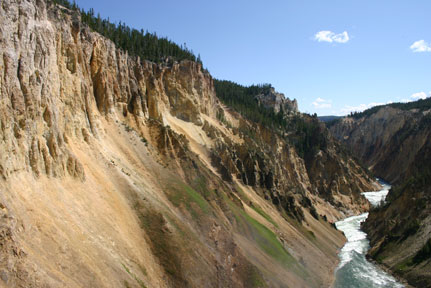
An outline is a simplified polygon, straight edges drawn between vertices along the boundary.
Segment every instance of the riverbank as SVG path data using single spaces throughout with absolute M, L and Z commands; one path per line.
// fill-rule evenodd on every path
M 353 287 L 358 288 L 379 287 L 398 287 L 396 288 L 406 287 L 395 278 L 383 269 L 366 259 L 366 254 L 369 248 L 370 248 L 366 233 L 361 230 L 361 223 L 367 219 L 368 213 L 363 214 L 346 218 L 340 221 L 336 222 L 336 227 L 345 234 L 347 241 L 339 253 L 340 263 L 336 270 L 335 275 L 336 279 L 333 286 L 335 288 L 340 288 Z M 391 186 L 386 183 L 382 183 L 382 190 L 375 192 L 367 192 L 363 194 L 373 206 L 383 203 L 385 198 Z
M 374 265 L 378 267 L 386 273 L 390 275 L 397 280 L 397 282 L 401 283 L 404 287 L 405 288 L 417 288 L 408 284 L 407 280 L 399 276 L 400 275 L 393 274 L 393 271 L 388 267 L 378 262 L 371 258 L 367 255 L 366 257 L 367 261 L 371 262 Z

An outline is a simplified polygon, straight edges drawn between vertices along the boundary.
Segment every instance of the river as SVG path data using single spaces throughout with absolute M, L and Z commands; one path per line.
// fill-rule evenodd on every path
M 402 284 L 398 283 L 396 279 L 377 266 L 367 260 L 365 256 L 369 248 L 370 248 L 366 233 L 360 230 L 360 224 L 368 218 L 368 213 L 364 213 L 360 215 L 349 217 L 343 220 L 336 222 L 337 229 L 343 232 L 347 238 L 347 242 L 339 253 L 340 263 L 335 273 L 336 278 L 334 288 L 360 288 L 387 287 L 393 288 L 404 287 Z M 386 183 L 381 182 L 383 190 L 375 192 L 365 192 L 363 194 L 373 206 L 379 205 L 385 199 L 391 186 Z

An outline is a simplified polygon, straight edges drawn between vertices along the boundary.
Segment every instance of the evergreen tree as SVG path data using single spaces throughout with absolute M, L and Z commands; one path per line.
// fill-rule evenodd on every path
M 149 60 L 157 63 L 164 62 L 168 59 L 177 61 L 186 60 L 197 61 L 201 64 L 200 56 L 198 60 L 192 50 L 188 49 L 184 42 L 184 48 L 179 46 L 175 43 L 163 37 L 158 37 L 156 33 L 149 33 L 148 31 L 133 29 L 129 27 L 120 21 L 117 25 L 109 21 L 109 19 L 102 19 L 99 13 L 95 16 L 94 10 L 91 7 L 87 12 L 77 6 L 75 2 L 72 4 L 67 0 L 48 0 L 49 3 L 58 4 L 68 9 L 73 13 L 79 13 L 81 16 L 81 21 L 89 26 L 93 30 L 108 38 L 115 43 L 116 46 L 126 51 L 131 55 L 135 56 L 139 56 L 141 60 Z

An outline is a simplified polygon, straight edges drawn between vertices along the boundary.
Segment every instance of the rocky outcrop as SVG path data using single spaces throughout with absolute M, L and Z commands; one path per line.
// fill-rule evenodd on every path
M 328 137 L 328 146 L 306 160 L 300 157 L 287 132 L 281 134 L 252 122 L 220 104 L 215 94 L 212 76 L 198 63 L 187 61 L 158 64 L 133 57 L 81 23 L 79 13 L 43 0 L 4 0 L 0 6 L 0 204 L 2 219 L 0 230 L 0 283 L 12 287 L 272 287 L 317 287 L 330 285 L 337 260 L 336 251 L 344 242 L 342 235 L 323 219 L 331 221 L 365 208 L 359 191 L 373 189 L 372 180 L 347 156 L 337 158 L 337 149 Z M 297 115 L 297 103 L 272 92 L 259 100 L 275 110 Z M 216 113 L 223 113 L 226 122 L 219 122 Z
M 271 199 L 273 204 L 282 207 L 295 218 L 302 221 L 301 210 L 302 203 L 308 203 L 310 197 L 324 199 L 347 214 L 367 209 L 368 205 L 361 195 L 361 191 L 376 189 L 371 178 L 334 143 L 330 138 L 326 138 L 327 146 L 324 150 L 318 151 L 315 155 L 304 159 L 300 157 L 292 146 L 280 136 L 261 126 L 255 127 L 248 127 L 248 131 L 253 131 L 253 135 L 262 135 L 257 138 L 245 138 L 244 143 L 234 143 L 218 140 L 212 153 L 213 161 L 227 181 L 232 179 L 232 175 L 247 185 L 262 189 L 265 199 Z M 323 127 L 321 133 L 325 132 Z
M 374 113 L 368 116 L 357 119 L 349 117 L 343 118 L 330 127 L 331 133 L 351 150 L 351 152 L 378 176 L 392 183 L 403 180 L 408 172 L 409 165 L 413 162 L 416 156 L 429 138 L 429 131 L 422 129 L 428 125 L 421 123 L 422 119 L 427 116 L 429 112 L 425 111 L 409 110 L 400 110 L 389 106 L 385 106 Z
M 113 43 L 82 27 L 76 15 L 68 15 L 64 9 L 46 9 L 46 5 L 43 1 L 37 5 L 4 2 L 2 20 L 4 26 L 2 32 L 3 39 L 15 39 L 16 43 L 3 40 L 1 61 L 3 106 L 11 108 L 2 113 L 2 130 L 9 140 L 3 143 L 3 157 L 20 157 L 25 154 L 25 159 L 4 159 L 3 175 L 7 176 L 12 171 L 28 168 L 24 167 L 13 167 L 18 163 L 25 163 L 37 174 L 41 173 L 63 175 L 68 172 L 78 175 L 82 178 L 79 163 L 75 164 L 74 157 L 65 145 L 67 137 L 74 137 L 84 138 L 85 134 L 97 135 L 100 116 L 111 116 L 115 110 L 120 110 L 126 117 L 128 113 L 148 119 L 157 119 L 163 121 L 162 114 L 164 110 L 169 110 L 179 118 L 196 123 L 201 123 L 200 112 L 211 115 L 212 107 L 216 101 L 210 76 L 202 72 L 200 64 L 189 62 L 176 63 L 169 67 L 155 64 L 147 61 L 141 62 L 129 57 L 126 52 L 116 49 Z M 36 15 L 34 19 L 30 15 Z
M 355 118 L 347 117 L 337 122 L 330 128 L 332 133 L 350 148 L 360 160 L 372 169 L 376 175 L 395 184 L 388 194 L 387 203 L 371 211 L 368 218 L 363 227 L 370 239 L 371 248 L 368 255 L 381 263 L 416 287 L 427 287 L 431 285 L 431 265 L 429 249 L 430 233 L 431 193 L 430 189 L 431 169 L 431 125 L 430 111 L 422 108 L 426 100 L 422 100 L 418 108 L 408 109 L 401 107 L 402 109 L 386 106 L 377 109 L 372 113 L 364 113 L 364 116 Z
M 256 95 L 256 98 L 264 107 L 273 109 L 277 113 L 282 112 L 283 114 L 296 113 L 298 112 L 298 105 L 296 99 L 292 100 L 286 98 L 284 94 L 276 92 L 272 86 L 268 92 L 269 93 Z

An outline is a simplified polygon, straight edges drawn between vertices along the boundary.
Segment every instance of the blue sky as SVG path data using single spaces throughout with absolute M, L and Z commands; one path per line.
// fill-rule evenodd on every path
M 77 0 L 78 5 L 86 9 L 91 7 L 103 17 L 115 22 L 122 21 L 134 28 L 147 30 L 169 38 L 179 44 L 186 43 L 195 53 L 199 53 L 205 65 L 214 77 L 233 81 L 245 85 L 256 83 L 270 83 L 287 97 L 298 99 L 300 111 L 322 115 L 341 115 L 380 103 L 407 101 L 431 96 L 431 0 L 332 0 L 256 1 L 230 0 L 209 1 L 187 0 L 181 1 L 165 0 L 149 1 L 127 0 L 118 1 L 86 0 Z

